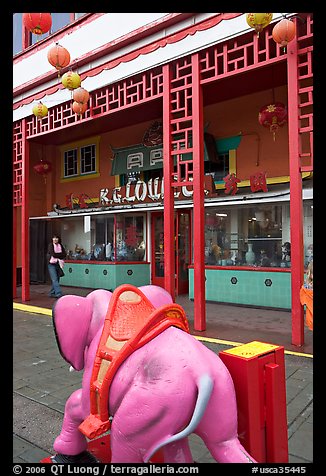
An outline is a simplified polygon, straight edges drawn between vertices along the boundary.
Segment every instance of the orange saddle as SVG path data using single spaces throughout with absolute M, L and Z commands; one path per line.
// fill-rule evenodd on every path
M 105 319 L 102 333 L 94 362 L 90 385 L 90 415 L 80 424 L 79 429 L 87 438 L 92 439 L 101 435 L 110 429 L 110 416 L 108 410 L 109 388 L 116 371 L 125 359 L 134 351 L 148 342 L 170 326 L 175 326 L 189 333 L 189 328 L 186 316 L 182 307 L 175 303 L 164 305 L 156 309 L 150 301 L 137 287 L 125 284 L 120 286 L 113 292 Z

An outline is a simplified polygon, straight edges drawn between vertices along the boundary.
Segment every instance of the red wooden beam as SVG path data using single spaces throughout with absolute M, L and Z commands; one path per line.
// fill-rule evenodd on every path
M 163 132 L 163 172 L 164 194 L 164 287 L 171 295 L 175 301 L 175 246 L 174 239 L 175 235 L 174 224 L 174 189 L 172 185 L 173 163 L 173 157 L 171 153 L 171 71 L 169 65 L 163 65 Z
M 291 290 L 292 312 L 292 345 L 301 346 L 304 344 L 304 324 L 303 307 L 300 302 L 300 289 L 303 283 L 303 262 L 304 258 L 303 243 L 303 215 L 302 192 L 302 179 L 300 169 L 299 136 L 299 115 L 298 92 L 299 83 L 298 80 L 298 56 L 297 39 L 290 42 L 287 48 L 287 52 L 288 60 L 287 64 L 288 70 L 288 107 L 289 129 L 289 160 L 290 182 L 290 227 L 291 249 Z
M 22 163 L 22 201 L 21 224 L 22 265 L 22 301 L 25 302 L 30 300 L 30 277 L 29 266 L 30 262 L 29 247 L 29 181 L 30 149 L 28 140 L 26 139 L 27 135 L 27 123 L 25 118 L 22 121 Z
M 197 53 L 192 56 L 192 81 L 193 107 L 192 111 L 193 121 L 193 180 L 194 228 L 194 289 L 194 329 L 200 331 L 206 330 L 205 280 L 204 227 L 204 220 L 205 216 L 204 211 L 204 152 L 203 148 L 204 142 L 203 119 L 203 106 L 202 89 L 200 82 L 199 57 Z
M 17 229 L 16 231 L 17 223 L 17 207 L 14 206 L 13 209 L 13 261 L 12 263 L 13 267 L 13 284 L 12 282 L 13 288 L 13 298 L 17 298 Z

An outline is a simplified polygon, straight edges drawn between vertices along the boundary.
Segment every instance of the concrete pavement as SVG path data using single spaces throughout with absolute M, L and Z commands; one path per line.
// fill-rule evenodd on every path
M 30 312 L 34 309 L 26 307 L 25 311 L 13 310 L 13 330 L 14 344 L 13 367 L 14 389 L 13 404 L 13 463 L 36 463 L 53 452 L 52 446 L 55 438 L 60 432 L 66 400 L 73 391 L 80 387 L 81 373 L 69 371 L 69 367 L 59 353 L 56 343 L 49 309 L 40 307 L 37 313 Z M 286 350 L 285 354 L 289 457 L 289 463 L 311 463 L 313 459 L 313 360 L 312 355 Z M 214 462 L 206 448 L 198 437 L 191 435 L 190 444 L 194 458 L 198 463 Z M 202 336 L 201 341 L 208 347 L 217 353 L 234 345 L 234 342 L 222 343 L 217 339 Z M 241 342 L 247 342 L 260 339 L 252 332 L 251 338 Z M 42 308 L 45 313 L 41 313 Z

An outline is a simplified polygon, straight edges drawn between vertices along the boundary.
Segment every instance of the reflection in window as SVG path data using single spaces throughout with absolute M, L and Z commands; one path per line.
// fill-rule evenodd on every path
M 123 214 L 119 216 L 118 215 L 116 220 L 115 251 L 115 256 L 117 261 L 143 261 L 145 258 L 145 231 L 144 233 L 145 220 L 143 215 L 134 215 L 126 216 Z

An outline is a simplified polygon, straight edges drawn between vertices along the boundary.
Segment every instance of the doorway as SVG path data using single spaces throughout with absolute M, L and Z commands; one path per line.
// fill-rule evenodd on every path
M 188 267 L 191 262 L 191 217 L 190 210 L 177 210 L 175 214 L 175 283 L 176 295 L 184 294 L 188 294 L 189 278 L 189 271 Z M 152 254 L 151 258 L 152 266 L 152 284 L 164 287 L 164 218 L 162 212 L 156 212 L 152 214 L 151 236 L 152 240 Z

